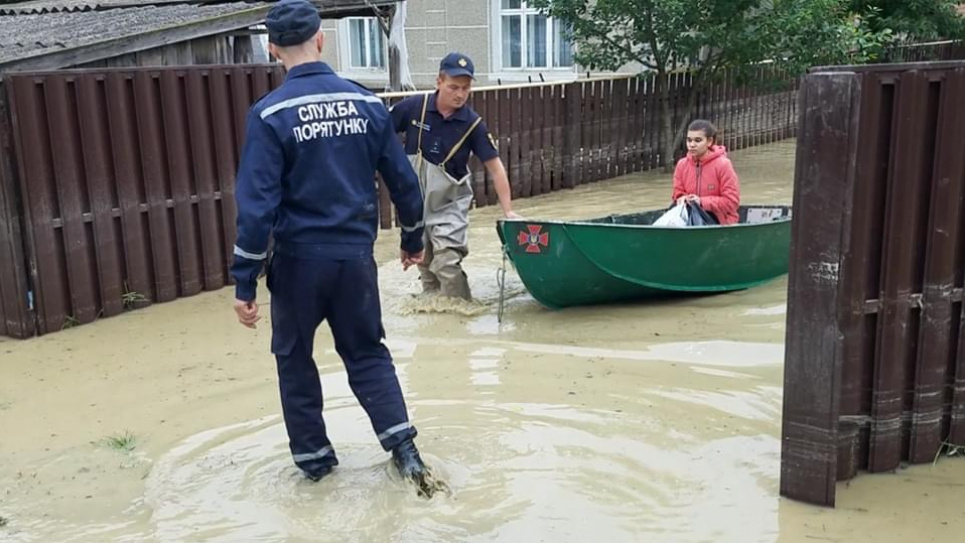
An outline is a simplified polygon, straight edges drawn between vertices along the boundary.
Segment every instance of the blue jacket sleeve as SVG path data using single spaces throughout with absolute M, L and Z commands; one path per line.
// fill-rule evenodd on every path
M 397 209 L 402 232 L 401 248 L 408 253 L 416 253 L 424 249 L 423 234 L 424 229 L 423 214 L 423 198 L 418 178 L 392 128 L 392 123 L 387 123 L 383 140 L 382 150 L 378 164 L 378 170 L 382 177 L 384 186 L 388 188 L 391 199 Z
M 281 182 L 284 160 L 281 143 L 271 128 L 253 109 L 248 115 L 245 141 L 236 182 L 235 193 L 237 205 L 237 239 L 234 248 L 234 261 L 230 272 L 236 283 L 236 299 L 252 302 L 256 297 L 257 278 L 266 261 L 269 239 L 277 210 L 281 199 Z
M 404 99 L 390 108 L 391 123 L 395 133 L 401 133 L 406 131 L 408 122 L 409 99 Z

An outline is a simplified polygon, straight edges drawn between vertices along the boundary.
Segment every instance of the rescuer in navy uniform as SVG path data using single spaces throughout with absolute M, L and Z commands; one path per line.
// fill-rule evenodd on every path
M 283 412 L 294 462 L 311 480 L 319 480 L 339 464 L 322 417 L 323 400 L 318 371 L 313 356 L 313 340 L 318 325 L 327 320 L 333 334 L 335 346 L 346 367 L 351 388 L 366 411 L 382 447 L 391 454 L 402 476 L 424 488 L 427 472 L 413 441 L 417 434 L 410 421 L 391 357 L 385 345 L 373 244 L 377 235 L 378 201 L 374 183 L 376 170 L 381 174 L 397 209 L 402 228 L 401 259 L 404 268 L 421 263 L 423 256 L 423 202 L 417 178 L 395 134 L 388 110 L 380 99 L 362 87 L 337 76 L 321 59 L 323 40 L 317 9 L 305 0 L 285 0 L 272 7 L 266 19 L 271 52 L 289 70 L 284 84 L 255 103 L 247 116 L 247 133 L 237 178 L 237 238 L 231 272 L 236 282 L 235 310 L 241 323 L 253 329 L 259 319 L 256 292 L 257 277 L 268 259 L 269 235 L 274 237 L 272 257 L 267 263 L 267 284 L 271 294 L 272 352 L 276 355 Z

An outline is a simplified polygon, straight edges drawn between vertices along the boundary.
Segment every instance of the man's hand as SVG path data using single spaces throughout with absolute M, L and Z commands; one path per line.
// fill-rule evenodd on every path
M 425 251 L 423 250 L 416 253 L 409 253 L 403 250 L 400 257 L 404 270 L 408 270 L 410 266 L 422 264 L 424 261 Z
M 524 218 L 523 217 L 515 212 L 510 210 L 511 211 L 505 212 L 504 213 L 504 218 L 510 220 L 521 220 Z
M 253 329 L 257 328 L 256 324 L 261 318 L 258 314 L 258 304 L 254 301 L 248 302 L 236 299 L 234 303 L 234 309 L 238 317 L 239 322 L 246 327 Z

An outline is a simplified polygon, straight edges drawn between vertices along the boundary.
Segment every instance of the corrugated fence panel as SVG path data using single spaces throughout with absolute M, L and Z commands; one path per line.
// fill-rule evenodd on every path
M 801 95 L 802 114 L 796 182 L 794 251 L 790 279 L 785 389 L 784 448 L 782 462 L 782 494 L 826 506 L 834 503 L 834 481 L 852 478 L 862 469 L 874 472 L 895 470 L 903 463 L 931 463 L 945 445 L 965 442 L 965 347 L 963 343 L 963 283 L 965 270 L 965 62 L 826 68 L 808 76 L 805 89 L 836 79 L 859 81 L 860 91 L 848 96 L 819 96 L 809 90 Z M 835 128 L 823 114 L 829 109 L 861 111 L 857 124 Z M 807 153 L 845 136 L 862 141 L 860 145 L 837 144 L 838 153 Z M 804 297 L 800 287 L 813 279 L 817 270 L 837 270 Z M 833 307 L 821 318 L 811 313 L 815 302 L 834 300 Z M 822 250 L 802 251 L 820 235 L 827 237 Z M 827 198 L 843 201 L 843 213 L 833 213 Z M 823 224 L 804 229 L 809 217 L 819 217 Z M 829 435 L 837 450 L 835 455 L 825 455 Z M 856 174 L 846 176 L 841 164 L 847 164 Z M 811 349 L 794 348 L 809 341 Z
M 244 134 L 245 116 L 253 99 L 283 81 L 281 70 L 275 67 L 202 67 L 14 75 L 9 77 L 13 142 L 17 150 L 20 187 L 24 202 L 28 244 L 33 249 L 26 259 L 31 263 L 40 334 L 119 313 L 126 309 L 219 288 L 230 282 L 228 272 L 235 233 L 234 176 Z

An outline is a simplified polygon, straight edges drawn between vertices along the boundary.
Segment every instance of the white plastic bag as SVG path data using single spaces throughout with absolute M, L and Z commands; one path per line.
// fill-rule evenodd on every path
M 689 219 L 688 212 L 686 204 L 679 203 L 672 208 L 654 222 L 652 226 L 675 227 L 686 227 Z

